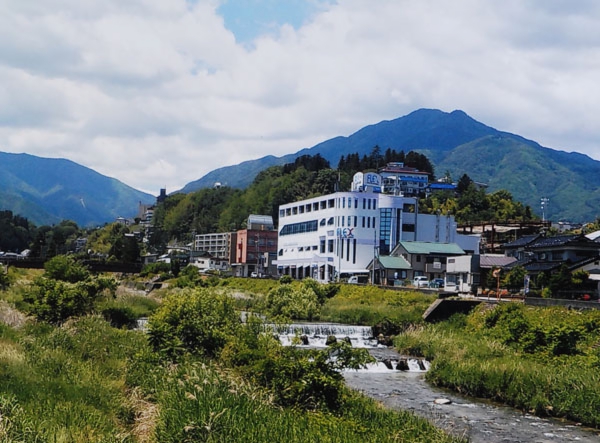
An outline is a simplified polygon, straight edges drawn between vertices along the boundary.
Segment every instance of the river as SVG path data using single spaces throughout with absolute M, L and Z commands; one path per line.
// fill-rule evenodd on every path
M 388 408 L 408 410 L 431 421 L 437 426 L 455 435 L 465 437 L 470 443 L 546 443 L 569 442 L 600 443 L 600 431 L 553 419 L 537 417 L 512 408 L 480 399 L 467 398 L 446 390 L 434 387 L 426 382 L 424 376 L 428 365 L 426 361 L 416 365 L 416 359 L 407 359 L 410 370 L 404 371 L 389 368 L 389 363 L 395 369 L 401 356 L 392 349 L 378 346 L 368 327 L 328 324 L 302 324 L 288 325 L 286 329 L 278 331 L 282 343 L 290 345 L 291 337 L 301 334 L 307 337 L 309 347 L 323 347 L 327 335 L 334 335 L 339 339 L 349 338 L 354 347 L 368 348 L 370 353 L 380 362 L 360 371 L 346 371 L 344 375 L 347 385 L 379 401 Z M 436 400 L 443 400 L 443 404 L 437 404 Z M 381 361 L 388 361 L 387 366 Z
M 572 423 L 567 423 L 522 413 L 512 408 L 492 403 L 488 401 L 466 398 L 446 390 L 433 387 L 426 382 L 422 372 L 389 371 L 349 371 L 344 374 L 347 385 L 379 401 L 388 408 L 408 410 L 431 421 L 437 426 L 455 435 L 466 437 L 470 443 L 508 443 L 525 442 L 529 443 L 571 442 L 600 443 L 600 433 L 596 430 L 585 429 Z M 450 400 L 449 404 L 435 404 L 436 399 Z

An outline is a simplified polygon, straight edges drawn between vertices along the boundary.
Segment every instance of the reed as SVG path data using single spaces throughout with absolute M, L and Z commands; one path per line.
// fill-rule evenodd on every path
M 100 318 L 90 317 L 68 323 L 60 328 L 42 324 L 31 324 L 17 331 L 1 328 L 4 352 L 0 353 L 0 389 L 1 395 L 0 414 L 3 418 L 0 430 L 0 440 L 5 441 L 126 442 L 132 441 L 129 429 L 127 399 L 124 381 L 127 361 L 139 348 L 145 346 L 145 340 L 140 333 L 115 330 L 111 328 Z
M 303 412 L 299 410 L 275 407 L 268 392 L 259 390 L 231 373 L 209 364 L 189 362 L 167 370 L 168 374 L 156 374 L 163 382 L 157 398 L 161 412 L 156 430 L 157 440 L 165 443 L 187 441 L 230 442 L 234 441 L 255 442 L 265 442 L 278 441 L 291 443 L 313 441 L 337 443 L 372 442 L 457 442 L 461 440 L 447 435 L 429 423 L 408 413 L 388 411 L 382 408 L 375 402 L 350 391 L 346 393 L 345 407 L 337 415 L 319 412 Z

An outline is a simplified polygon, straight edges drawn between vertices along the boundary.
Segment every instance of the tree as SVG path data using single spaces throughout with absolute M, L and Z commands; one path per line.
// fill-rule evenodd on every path
M 503 280 L 503 284 L 507 287 L 512 290 L 518 290 L 524 288 L 524 280 L 527 272 L 523 266 L 517 265 L 510 269 L 508 273 L 505 276 Z
M 44 263 L 45 275 L 47 278 L 72 283 L 83 281 L 89 278 L 90 274 L 86 267 L 82 265 L 72 258 L 73 257 L 62 255 L 58 255 Z
M 461 194 L 467 190 L 473 183 L 473 181 L 466 173 L 462 175 L 457 184 L 457 191 L 460 195 Z

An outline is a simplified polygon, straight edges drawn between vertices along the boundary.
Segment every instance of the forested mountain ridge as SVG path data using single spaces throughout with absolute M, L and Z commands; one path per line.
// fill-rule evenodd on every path
M 336 137 L 295 153 L 280 157 L 270 156 L 215 170 L 196 181 L 187 184 L 181 191 L 185 193 L 212 186 L 216 181 L 235 188 L 246 188 L 259 172 L 271 166 L 286 164 L 303 155 L 320 155 L 335 167 L 341 157 L 354 153 L 368 156 L 376 145 L 384 151 L 389 148 L 403 152 L 415 151 L 426 155 L 434 165 L 435 175 L 439 177 L 449 174 L 456 180 L 465 173 L 476 181 L 489 184 L 489 191 L 508 190 L 516 200 L 530 206 L 534 212 L 539 213 L 540 199 L 544 197 L 551 199 L 545 215 L 552 220 L 567 220 L 575 222 L 592 221 L 600 215 L 600 162 L 580 153 L 570 153 L 543 147 L 537 143 L 517 135 L 497 130 L 474 120 L 462 111 L 444 112 L 438 110 L 420 109 L 400 118 L 368 126 L 347 137 Z
M 63 220 L 71 220 L 82 226 L 96 226 L 115 220 L 118 216 L 131 217 L 136 215 L 139 203 L 154 203 L 155 197 L 132 188 L 115 179 L 104 176 L 90 169 L 66 159 L 55 159 L 38 157 L 26 154 L 15 154 L 0 152 L 0 210 L 9 210 L 26 218 L 33 223 L 40 225 L 58 224 Z

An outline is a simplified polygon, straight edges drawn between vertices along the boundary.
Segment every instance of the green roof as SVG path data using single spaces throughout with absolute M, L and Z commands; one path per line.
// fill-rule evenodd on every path
M 408 270 L 412 268 L 409 262 L 401 256 L 399 257 L 387 256 L 379 256 L 378 259 L 382 267 L 386 269 L 404 269 Z
M 398 243 L 410 254 L 424 254 L 422 255 L 432 254 L 464 255 L 466 253 L 455 243 L 420 242 L 419 241 L 409 242 L 403 242 Z

